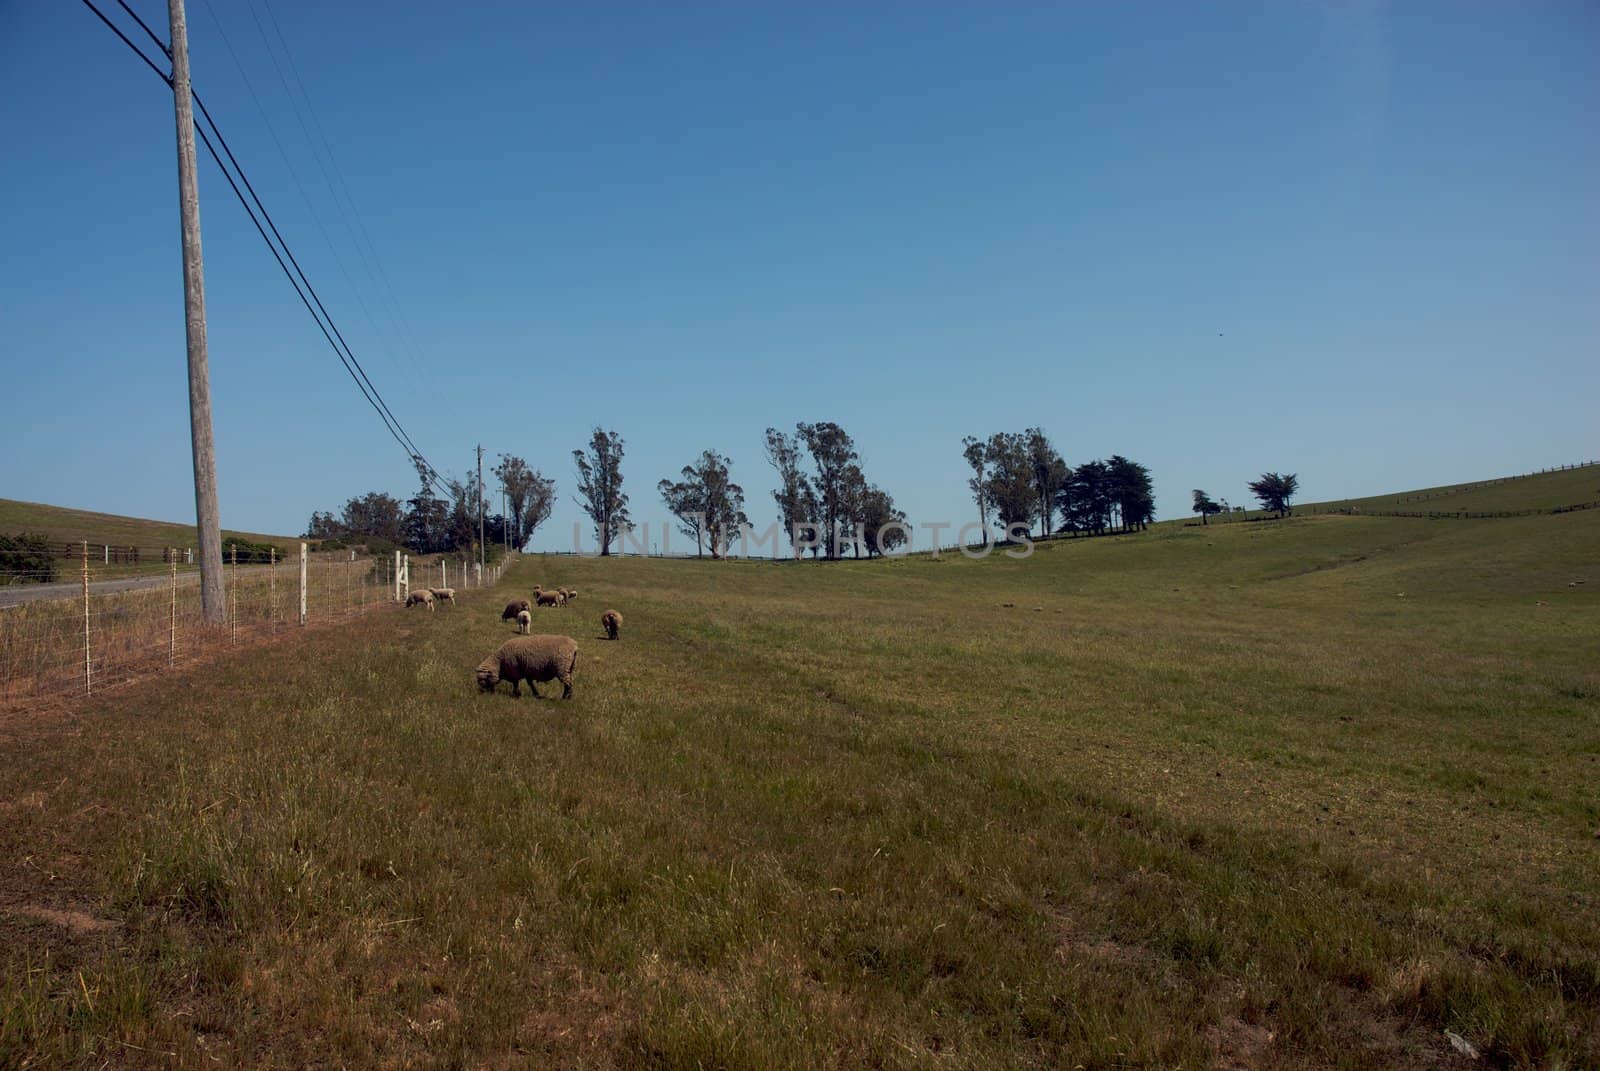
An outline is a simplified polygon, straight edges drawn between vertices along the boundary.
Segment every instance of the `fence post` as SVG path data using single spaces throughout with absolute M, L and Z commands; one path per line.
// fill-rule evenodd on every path
M 229 597 L 230 643 L 236 645 L 237 639 L 237 585 L 236 581 L 237 561 L 237 549 L 236 544 L 230 544 L 230 551 L 231 567 L 229 571 L 228 585 Z
M 276 568 L 275 545 L 269 548 L 269 631 L 275 632 L 276 626 L 275 581 Z
M 308 575 L 307 550 L 307 544 L 303 541 L 300 545 L 300 585 L 299 622 L 302 626 L 306 624 L 307 618 L 307 579 Z
M 175 664 L 176 621 L 177 599 L 177 556 L 175 552 L 171 557 L 170 576 L 169 648 L 169 668 Z
M 394 553 L 394 601 L 398 603 L 401 601 L 400 590 L 400 575 L 401 551 L 397 549 Z
M 83 603 L 84 676 L 86 694 L 92 694 L 92 666 L 90 640 L 90 600 L 88 554 L 88 544 L 86 540 L 82 542 L 82 567 L 81 571 Z

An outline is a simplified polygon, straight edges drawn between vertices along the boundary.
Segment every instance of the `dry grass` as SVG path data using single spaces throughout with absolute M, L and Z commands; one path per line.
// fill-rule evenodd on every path
M 195 525 L 151 520 L 0 498 L 0 531 L 8 534 L 31 533 L 45 535 L 53 541 L 72 542 L 87 540 L 92 544 L 110 543 L 114 546 L 169 547 L 195 546 Z M 231 538 L 289 547 L 298 541 L 295 537 L 224 530 L 223 535 L 224 546 Z
M 85 604 L 81 598 L 54 599 L 0 607 L 0 714 L 50 701 L 76 700 L 88 692 L 104 692 L 180 665 L 215 656 L 299 626 L 299 564 L 293 561 L 276 567 L 246 566 L 226 569 L 226 623 L 220 628 L 207 628 L 202 621 L 197 577 L 181 572 L 159 586 L 120 591 L 92 589 L 88 602 L 88 666 L 86 671 Z M 312 559 L 307 568 L 307 621 L 341 620 L 391 604 L 392 589 L 372 562 L 335 556 Z M 91 571 L 91 583 L 100 579 L 99 571 Z
M 1600 501 L 1600 463 L 1581 467 L 1487 481 L 1479 481 L 1370 497 L 1317 504 L 1312 508 L 1440 512 L 1464 511 L 1473 512 L 1513 511 L 1532 509 L 1547 509 Z
M 16 862 L 0 884 L 0 1066 L 149 1066 L 1004 1067 L 1368 1067 L 1465 1065 L 1443 1036 L 1452 1029 L 1498 1066 L 1581 1067 L 1600 1064 L 1600 694 L 1596 514 L 1454 524 L 1330 517 L 1052 544 L 1026 562 L 948 558 L 838 566 L 527 558 L 510 576 L 515 588 L 579 586 L 584 601 L 536 614 L 536 631 L 569 631 L 584 649 L 571 703 L 475 696 L 471 667 L 511 630 L 498 619 L 506 589 L 464 595 L 458 613 L 390 615 L 153 682 L 12 735 L 0 773 L 0 850 Z M 597 618 L 610 605 L 628 616 L 622 641 L 602 641 Z M 59 925 L 45 910 L 116 923 L 100 929 Z

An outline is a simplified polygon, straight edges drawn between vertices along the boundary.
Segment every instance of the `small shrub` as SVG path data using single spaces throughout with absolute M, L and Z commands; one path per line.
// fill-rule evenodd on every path
M 56 579 L 55 563 L 51 555 L 51 545 L 46 536 L 25 534 L 13 536 L 0 535 L 0 584 L 29 583 L 47 583 Z
M 226 563 L 235 560 L 233 556 L 236 551 L 238 563 L 269 563 L 275 555 L 277 561 L 284 561 L 288 556 L 284 549 L 269 543 L 260 543 L 239 539 L 226 539 L 223 544 L 223 553 Z

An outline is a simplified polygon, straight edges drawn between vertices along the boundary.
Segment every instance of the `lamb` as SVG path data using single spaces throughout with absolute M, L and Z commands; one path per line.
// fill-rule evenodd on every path
M 531 627 L 532 616 L 529 610 L 524 609 L 519 611 L 516 617 L 518 630 L 521 634 L 526 635 L 530 633 Z
M 536 589 L 536 603 L 538 607 L 549 606 L 560 606 L 560 596 L 554 592 L 544 592 Z
M 521 612 L 532 608 L 528 599 L 517 599 L 507 604 L 502 615 L 502 620 L 515 620 Z
M 430 588 L 429 590 L 435 598 L 437 600 L 442 603 L 447 602 L 454 605 L 455 601 L 455 589 L 451 588 Z
M 513 637 L 504 642 L 496 651 L 481 662 L 476 671 L 480 692 L 494 692 L 502 679 L 513 683 L 513 697 L 520 697 L 520 682 L 527 681 L 535 698 L 542 698 L 535 683 L 559 680 L 563 686 L 562 699 L 570 699 L 578 652 L 577 644 L 570 637 L 544 634 Z
M 425 605 L 430 611 L 434 611 L 436 607 L 434 594 L 429 589 L 423 589 L 409 594 L 405 604 L 407 608 L 417 605 Z
M 614 610 L 608 610 L 601 616 L 601 624 L 609 639 L 614 641 L 619 638 L 622 621 L 622 615 Z

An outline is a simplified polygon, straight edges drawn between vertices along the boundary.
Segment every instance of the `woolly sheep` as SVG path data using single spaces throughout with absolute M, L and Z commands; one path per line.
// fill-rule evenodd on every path
M 615 640 L 619 638 L 622 621 L 622 615 L 614 610 L 608 610 L 601 616 L 601 623 L 608 639 Z
M 476 671 L 480 692 L 493 692 L 502 679 L 513 684 L 513 696 L 520 697 L 520 682 L 527 681 L 536 699 L 541 697 L 535 682 L 561 681 L 563 688 L 562 699 L 570 698 L 578 651 L 577 644 L 570 637 L 546 634 L 514 637 L 504 642 L 497 651 L 481 661 Z
M 520 612 L 530 609 L 531 605 L 528 599 L 517 599 L 507 604 L 502 615 L 502 620 L 513 620 L 517 618 Z
M 431 611 L 435 610 L 435 597 L 430 590 L 424 589 L 419 591 L 415 591 L 410 593 L 405 604 L 407 608 L 417 605 L 424 605 Z
M 566 599 L 569 602 L 576 599 L 579 593 L 577 589 L 562 589 Z
M 519 632 L 525 635 L 529 634 L 531 630 L 531 626 L 532 616 L 529 610 L 524 609 L 519 611 L 516 617 Z
M 430 590 L 435 599 L 442 603 L 443 602 L 455 603 L 455 589 L 451 588 L 431 588 Z
M 560 596 L 554 592 L 550 592 L 536 591 L 536 604 L 541 607 L 546 606 L 560 606 Z

